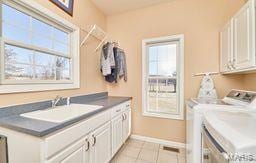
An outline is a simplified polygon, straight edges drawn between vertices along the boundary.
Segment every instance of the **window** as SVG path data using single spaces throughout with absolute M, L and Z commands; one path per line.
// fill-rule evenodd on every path
M 9 0 L 3 0 L 1 3 L 1 46 L 1 80 L 0 93 L 5 93 L 25 91 L 36 91 L 56 89 L 60 89 L 79 88 L 79 28 L 59 17 L 50 11 L 44 8 L 37 3 L 24 0 L 13 1 Z M 8 87 L 11 92 L 4 92 Z
M 184 37 L 183 35 L 176 35 L 174 36 L 158 38 L 143 40 L 142 44 L 143 54 L 142 64 L 143 74 L 142 84 L 143 106 L 143 115 L 164 118 L 183 119 L 183 109 L 184 105 L 183 90 L 183 69 L 184 63 L 183 59 Z

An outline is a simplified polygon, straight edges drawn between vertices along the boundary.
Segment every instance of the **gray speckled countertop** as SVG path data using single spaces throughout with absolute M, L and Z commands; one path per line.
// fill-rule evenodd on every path
M 100 105 L 104 107 L 99 110 L 97 110 L 88 114 L 86 114 L 68 121 L 66 121 L 62 123 L 55 123 L 44 121 L 37 120 L 28 118 L 22 117 L 18 115 L 23 113 L 42 109 L 42 101 L 41 104 L 41 108 L 37 104 L 33 104 L 32 103 L 33 107 L 29 106 L 26 107 L 34 108 L 37 107 L 41 109 L 34 109 L 29 110 L 25 108 L 24 111 L 19 111 L 23 109 L 19 109 L 18 114 L 17 112 L 18 108 L 13 107 L 9 108 L 3 108 L 7 110 L 4 110 L 0 109 L 0 126 L 17 131 L 34 136 L 39 137 L 43 137 L 48 135 L 58 130 L 73 124 L 80 121 L 87 119 L 98 113 L 106 110 L 112 107 L 129 100 L 132 98 L 130 97 L 112 97 L 107 95 L 107 93 L 102 93 L 104 94 L 93 95 L 89 95 L 74 97 L 71 98 L 71 103 L 82 104 L 96 105 Z M 49 101 L 43 103 L 45 107 L 44 109 L 48 108 L 49 102 Z M 3 116 L 3 114 L 7 115 L 9 116 Z M 10 109 L 12 113 L 11 115 L 10 113 Z M 8 114 L 5 112 L 9 111 Z M 44 104 L 47 103 L 47 105 Z

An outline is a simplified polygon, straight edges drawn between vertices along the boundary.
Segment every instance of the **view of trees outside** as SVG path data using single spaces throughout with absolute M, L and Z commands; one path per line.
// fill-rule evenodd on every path
M 5 79 L 26 80 L 33 80 L 31 79 L 38 80 L 68 80 L 70 79 L 69 68 L 69 59 L 62 57 L 53 56 L 49 54 L 44 54 L 45 57 L 43 57 L 38 61 L 34 61 L 34 58 L 38 58 L 32 56 L 35 54 L 31 55 L 23 54 L 19 54 L 14 50 L 25 53 L 23 52 L 25 51 L 17 50 L 17 47 L 16 47 L 9 45 L 5 46 Z M 46 58 L 54 58 L 54 60 L 50 60 Z M 38 55 L 40 55 L 40 53 L 35 53 Z M 26 62 L 24 64 L 24 61 L 28 61 Z M 37 63 L 36 65 L 33 63 Z
M 176 103 L 177 83 L 176 58 L 176 48 L 177 48 L 175 44 L 170 44 L 166 45 L 161 45 L 153 46 L 149 48 L 149 67 L 148 86 L 149 106 L 149 110 L 153 112 L 174 113 L 178 112 L 177 111 Z
M 31 81 L 42 80 L 71 80 L 70 67 L 70 59 L 65 57 L 59 57 L 55 55 L 45 53 L 20 47 L 20 43 L 21 44 L 28 46 L 38 47 L 38 49 L 46 49 L 42 51 L 50 51 L 57 54 L 61 54 L 64 56 L 68 56 L 70 53 L 69 49 L 70 45 L 70 34 L 66 32 L 40 20 L 15 9 L 7 5 L 2 4 L 2 34 L 3 38 L 14 41 L 13 45 L 5 44 L 5 70 L 4 75 L 6 80 L 27 80 Z

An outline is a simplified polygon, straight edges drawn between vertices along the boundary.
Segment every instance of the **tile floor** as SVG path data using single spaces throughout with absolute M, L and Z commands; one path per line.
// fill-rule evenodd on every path
M 145 142 L 133 139 L 129 139 L 116 155 L 111 162 L 112 163 L 185 163 L 185 149 L 180 149 L 180 153 L 164 150 L 162 145 L 157 144 L 153 143 Z

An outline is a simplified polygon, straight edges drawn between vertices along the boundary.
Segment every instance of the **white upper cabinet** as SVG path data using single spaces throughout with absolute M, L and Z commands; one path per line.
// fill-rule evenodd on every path
M 233 59 L 233 39 L 232 34 L 233 30 L 232 25 L 232 20 L 225 25 L 220 34 L 221 41 L 220 50 L 221 48 L 220 52 L 221 56 L 220 61 L 220 71 L 222 72 L 226 72 L 231 70 L 232 68 L 231 63 Z
M 221 32 L 221 43 L 220 48 L 221 46 L 220 54 L 221 52 L 220 61 L 220 71 L 223 73 L 232 73 L 252 71 L 256 70 L 255 57 L 255 19 L 255 0 L 249 0 L 236 14 L 231 20 L 223 29 Z
M 255 12 L 254 0 L 250 0 L 234 17 L 233 19 L 234 23 L 234 59 L 233 63 L 235 68 L 237 69 L 241 69 L 248 68 L 255 66 L 255 16 Z

